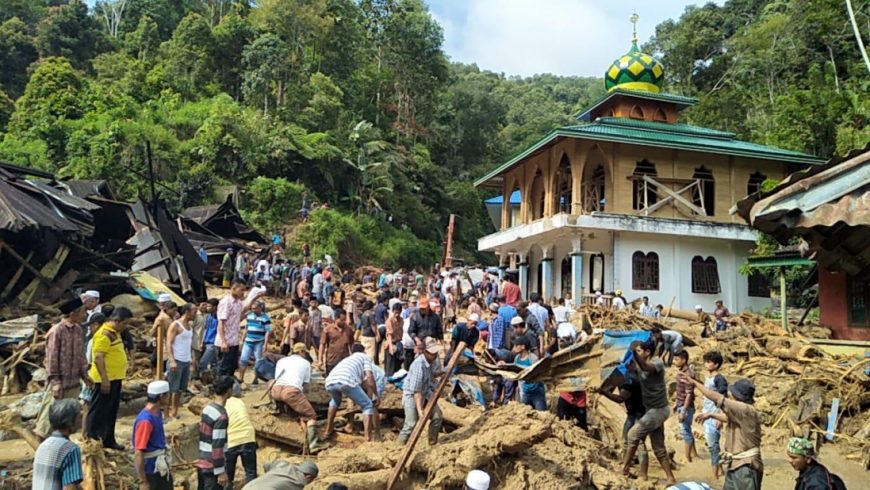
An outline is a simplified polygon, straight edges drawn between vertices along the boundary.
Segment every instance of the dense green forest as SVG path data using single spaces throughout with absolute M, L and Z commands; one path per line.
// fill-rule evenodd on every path
M 476 238 L 493 230 L 481 201 L 484 197 L 470 182 L 555 127 L 573 121 L 572 115 L 604 92 L 602 79 L 545 75 L 521 79 L 483 71 L 474 66 L 449 62 L 442 49 L 443 34 L 422 0 L 101 0 L 91 7 L 78 0 L 0 0 L 0 159 L 52 171 L 63 177 L 108 179 L 123 198 L 133 199 L 148 191 L 145 143 L 150 143 L 161 196 L 174 210 L 214 202 L 233 185 L 243 190 L 242 210 L 264 232 L 295 221 L 305 190 L 318 202 L 327 202 L 332 210 L 315 213 L 311 224 L 294 230 L 294 236 L 311 242 L 314 253 L 331 253 L 346 261 L 369 261 L 390 266 L 424 264 L 439 258 L 449 213 L 458 214 L 458 255 L 476 260 Z M 842 0 L 731 0 L 724 5 L 688 9 L 679 20 L 663 22 L 645 48 L 660 57 L 666 68 L 668 91 L 698 96 L 702 102 L 686 114 L 687 121 L 737 132 L 742 138 L 828 156 L 870 141 L 868 78 Z M 857 1 L 858 19 L 866 38 L 870 38 L 870 2 Z

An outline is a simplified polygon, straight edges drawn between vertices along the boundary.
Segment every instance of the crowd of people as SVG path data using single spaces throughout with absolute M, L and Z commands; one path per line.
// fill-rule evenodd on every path
M 327 448 L 342 401 L 348 397 L 361 411 L 365 439 L 380 440 L 378 406 L 389 378 L 402 377 L 404 424 L 397 439 L 405 444 L 433 395 L 437 378 L 444 374 L 443 363 L 462 343 L 476 355 L 498 366 L 512 364 L 523 369 L 567 346 L 588 341 L 591 330 L 576 327 L 571 320 L 573 305 L 569 296 L 550 303 L 534 292 L 524 301 L 515 277 L 500 279 L 487 274 L 475 285 L 453 273 L 386 272 L 365 275 L 360 286 L 326 287 L 338 278 L 329 264 L 305 262 L 273 276 L 278 259 L 268 262 L 268 275 L 251 279 L 234 273 L 228 295 L 197 304 L 175 304 L 170 294 L 161 294 L 151 334 L 162 339 L 165 377 L 147 385 L 147 404 L 135 419 L 132 442 L 140 488 L 173 488 L 172 464 L 163 423 L 178 416 L 180 402 L 194 378 L 212 386 L 213 400 L 201 411 L 198 469 L 199 489 L 230 489 L 240 460 L 248 488 L 301 488 L 319 474 L 315 464 L 270 463 L 264 475 L 257 475 L 256 438 L 242 396 L 248 382 L 268 381 L 270 398 L 300 419 L 311 454 Z M 665 445 L 663 425 L 671 415 L 679 419 L 687 461 L 697 458 L 692 423 L 701 423 L 710 450 L 713 478 L 725 477 L 725 489 L 760 489 L 763 472 L 760 413 L 754 407 L 754 387 L 746 379 L 729 384 L 719 372 L 723 359 L 717 351 L 704 354 L 705 379 L 697 379 L 678 331 L 653 329 L 649 341 L 631 344 L 628 376 L 615 392 L 601 391 L 601 395 L 626 406 L 624 473 L 628 474 L 637 457 L 643 478 L 648 475 L 647 438 L 671 484 L 676 481 Z M 64 488 L 81 480 L 81 453 L 68 436 L 77 431 L 113 450 L 127 450 L 114 438 L 121 393 L 133 345 L 127 328 L 134 315 L 129 309 L 99 302 L 99 292 L 91 291 L 61 306 L 62 320 L 48 332 L 46 350 L 47 386 L 36 429 L 45 440 L 34 461 L 34 488 Z M 492 406 L 517 402 L 548 411 L 548 392 L 542 382 L 516 382 L 492 375 Z M 806 482 L 839 480 L 818 463 L 812 444 L 805 440 L 789 442 L 789 455 L 805 490 L 824 489 Z M 587 390 L 583 387 L 557 393 L 556 413 L 587 431 Z M 317 414 L 307 396 L 313 369 L 322 372 L 330 399 L 324 435 L 317 434 Z M 273 280 L 280 284 L 278 296 L 287 298 L 281 338 L 270 342 L 276 330 L 263 298 L 273 288 Z M 436 404 L 429 427 L 429 444 L 437 444 L 442 418 Z M 668 400 L 665 372 L 673 363 L 678 384 L 673 401 Z M 478 470 L 469 475 L 468 488 L 488 488 L 489 476 Z M 639 313 L 655 317 L 662 313 L 643 297 Z M 617 308 L 629 305 L 617 290 L 610 307 Z M 727 320 L 728 310 L 718 301 L 714 318 Z M 701 414 L 695 415 L 696 392 L 703 396 Z M 36 481 L 53 483 L 36 487 Z

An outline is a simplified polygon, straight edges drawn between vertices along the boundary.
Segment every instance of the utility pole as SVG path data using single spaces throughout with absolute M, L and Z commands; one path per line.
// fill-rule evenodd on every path
M 454 237 L 455 219 L 455 215 L 451 213 L 449 219 L 448 231 L 447 235 L 445 253 L 444 264 L 444 268 L 448 270 L 452 269 L 453 263 L 453 245 Z

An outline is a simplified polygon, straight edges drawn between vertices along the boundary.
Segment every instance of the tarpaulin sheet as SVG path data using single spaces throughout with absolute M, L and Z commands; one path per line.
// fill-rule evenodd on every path
M 637 341 L 645 342 L 651 338 L 651 332 L 644 330 L 632 330 L 628 331 L 614 330 L 607 330 L 604 334 L 603 345 L 605 349 L 605 355 L 603 361 L 604 367 L 601 374 L 602 383 L 602 387 L 610 387 L 622 385 L 628 376 L 628 366 L 633 358 L 633 353 L 629 348 L 631 343 Z M 618 363 L 615 366 L 611 365 L 614 361 Z
M 131 273 L 130 276 L 133 283 L 132 287 L 143 298 L 156 302 L 159 294 L 166 293 L 172 297 L 172 301 L 180 306 L 188 302 L 175 293 L 167 286 L 154 276 L 146 272 L 141 271 Z

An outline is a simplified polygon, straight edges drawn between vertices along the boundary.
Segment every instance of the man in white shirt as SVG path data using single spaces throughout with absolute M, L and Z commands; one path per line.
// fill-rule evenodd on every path
M 649 303 L 649 298 L 644 295 L 640 309 L 640 315 L 648 317 L 655 318 L 659 317 L 658 310 Z
M 325 381 L 325 387 L 331 398 L 328 409 L 327 430 L 327 437 L 332 434 L 335 416 L 344 396 L 351 398 L 362 411 L 365 437 L 367 441 L 372 441 L 373 420 L 375 413 L 374 401 L 378 399 L 372 359 L 364 353 L 365 348 L 360 344 L 354 344 L 351 349 L 353 353 L 341 361 L 331 370 Z
M 311 362 L 302 355 L 307 355 L 307 349 L 305 344 L 300 342 L 295 344 L 292 348 L 292 355 L 283 358 L 278 361 L 275 368 L 276 378 L 270 392 L 272 399 L 278 402 L 282 402 L 299 415 L 302 422 L 306 425 L 309 449 L 312 453 L 327 448 L 327 444 L 320 442 L 316 432 L 316 413 L 313 407 L 305 395 L 305 389 L 311 378 Z
M 565 298 L 559 298 L 557 301 L 557 306 L 553 308 L 554 320 L 557 325 L 571 321 L 570 320 L 570 308 L 566 304 Z
M 615 291 L 615 295 L 612 300 L 612 308 L 618 311 L 626 308 L 627 304 L 625 299 L 623 296 L 622 290 L 618 289 Z

